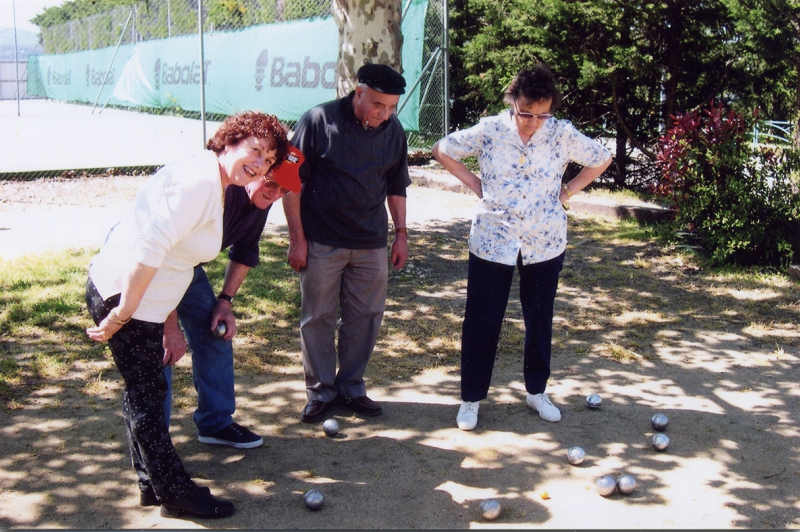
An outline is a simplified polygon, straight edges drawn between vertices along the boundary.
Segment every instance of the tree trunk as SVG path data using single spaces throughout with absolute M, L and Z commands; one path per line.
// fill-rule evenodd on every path
M 617 188 L 625 188 L 627 179 L 627 165 L 628 161 L 627 150 L 627 144 L 628 138 L 623 128 L 618 125 L 616 133 L 616 151 L 614 160 L 617 170 L 616 175 L 614 175 L 614 183 Z
M 675 1 L 666 3 L 666 28 L 664 28 L 664 64 L 666 71 L 663 88 L 664 98 L 661 111 L 662 118 L 666 130 L 672 122 L 672 118 L 675 114 L 677 90 L 682 56 L 681 43 L 681 38 L 684 29 L 682 8 L 684 2 Z
M 402 58 L 401 54 L 403 38 L 401 31 L 402 0 L 332 0 L 331 10 L 339 30 L 339 51 L 337 61 L 337 97 L 344 97 L 356 87 L 356 71 L 365 63 L 387 64 L 402 74 Z
M 616 89 L 613 93 L 617 117 L 616 138 L 616 151 L 614 161 L 617 170 L 613 176 L 615 186 L 619 188 L 625 188 L 627 177 L 627 152 L 628 136 L 624 126 L 628 121 L 628 97 L 629 85 L 628 81 L 629 77 L 627 70 L 623 70 L 615 73 L 613 81 Z M 619 38 L 621 47 L 629 47 L 632 43 L 631 34 L 632 20 L 632 10 L 623 5 Z
M 793 137 L 795 149 L 800 149 L 800 64 L 795 65 L 796 86 L 795 99 L 794 120 L 791 126 L 793 129 Z

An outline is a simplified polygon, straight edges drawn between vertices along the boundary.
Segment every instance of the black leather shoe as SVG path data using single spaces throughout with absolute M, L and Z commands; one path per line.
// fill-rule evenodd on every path
M 309 400 L 301 414 L 302 421 L 309 423 L 320 421 L 324 417 L 330 405 L 331 404 L 324 401 L 318 400 Z
M 161 515 L 165 517 L 179 518 L 184 516 L 209 519 L 226 517 L 234 513 L 234 506 L 232 502 L 212 496 L 208 487 L 194 486 L 190 492 L 186 495 L 172 499 L 163 502 L 161 508 Z
M 155 506 L 161 506 L 157 499 L 154 490 L 150 485 L 140 491 L 140 506 L 144 507 Z
M 371 417 L 382 415 L 382 407 L 376 402 L 365 396 L 350 398 L 346 398 L 341 395 L 337 397 L 337 403 L 349 409 L 358 414 Z

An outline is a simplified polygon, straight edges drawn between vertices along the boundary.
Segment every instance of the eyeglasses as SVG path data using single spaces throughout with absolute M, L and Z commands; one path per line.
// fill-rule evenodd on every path
M 265 188 L 271 190 L 280 189 L 280 193 L 283 195 L 287 194 L 291 191 L 283 187 L 278 183 L 266 177 L 263 178 L 265 184 Z
M 553 115 L 548 113 L 538 114 L 524 112 L 520 112 L 517 104 L 516 100 L 514 101 L 515 113 L 520 119 L 527 120 L 534 118 L 541 120 L 546 120 L 553 117 Z

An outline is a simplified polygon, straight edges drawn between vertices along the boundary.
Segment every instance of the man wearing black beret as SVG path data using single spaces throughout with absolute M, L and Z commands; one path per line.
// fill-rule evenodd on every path
M 388 241 L 387 203 L 395 227 L 391 255 L 392 266 L 396 271 L 404 267 L 408 254 L 406 222 L 406 188 L 411 182 L 408 172 L 406 136 L 395 111 L 406 84 L 403 77 L 388 65 L 366 64 L 357 71 L 358 87 L 346 97 L 317 106 L 305 113 L 297 124 L 292 141 L 307 157 L 299 171 L 303 186 L 301 193 L 288 195 L 283 200 L 290 236 L 288 258 L 290 266 L 300 273 L 301 299 L 300 336 L 308 401 L 301 413 L 302 421 L 315 422 L 324 418 L 331 404 L 335 402 L 363 415 L 376 416 L 382 413 L 381 406 L 367 396 L 363 376 L 375 345 L 385 308 L 388 268 L 385 251 Z

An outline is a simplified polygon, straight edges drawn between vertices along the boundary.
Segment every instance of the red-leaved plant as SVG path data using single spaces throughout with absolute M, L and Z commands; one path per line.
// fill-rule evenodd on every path
M 678 115 L 669 129 L 660 139 L 657 162 L 660 172 L 660 180 L 654 188 L 655 193 L 667 199 L 675 211 L 677 224 L 694 232 L 714 264 L 764 265 L 787 266 L 800 246 L 799 226 L 800 214 L 800 197 L 797 192 L 798 153 L 794 150 L 761 149 L 752 145 L 749 134 L 758 114 L 747 120 L 735 111 L 711 102 L 708 108 Z

